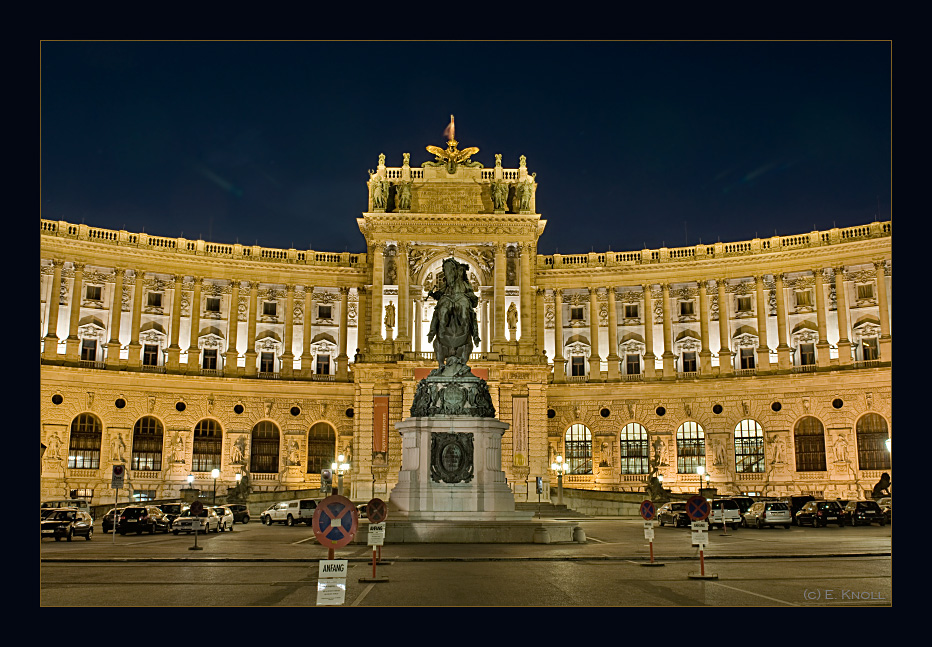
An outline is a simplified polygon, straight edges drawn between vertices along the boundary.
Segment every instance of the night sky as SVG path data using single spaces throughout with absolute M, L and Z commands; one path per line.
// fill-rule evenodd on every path
M 546 254 L 683 246 L 857 225 L 890 218 L 891 154 L 891 44 L 887 42 L 46 42 L 41 44 L 41 217 L 100 227 L 220 242 L 327 251 L 366 251 L 355 220 L 366 209 L 368 172 L 384 152 L 387 166 L 401 166 L 403 153 L 410 152 L 412 168 L 434 159 L 425 145 L 447 146 L 443 133 L 453 113 L 460 148 L 478 146 L 474 159 L 491 168 L 499 152 L 505 168 L 516 168 L 521 154 L 538 179 L 537 210 L 548 223 L 537 250 Z

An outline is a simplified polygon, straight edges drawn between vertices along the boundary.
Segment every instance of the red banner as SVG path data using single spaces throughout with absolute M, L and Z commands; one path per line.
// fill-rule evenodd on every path
M 389 408 L 389 396 L 373 396 L 373 453 L 379 453 L 386 454 L 388 450 Z

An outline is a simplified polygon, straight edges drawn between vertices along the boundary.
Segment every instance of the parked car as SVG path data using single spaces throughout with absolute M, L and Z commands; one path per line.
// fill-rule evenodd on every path
M 838 525 L 840 527 L 844 527 L 844 513 L 836 501 L 816 500 L 806 503 L 796 514 L 796 522 L 798 526 L 807 525 L 811 525 L 814 527 L 825 526 L 830 523 Z
M 115 515 L 118 516 L 122 512 L 123 508 L 113 508 L 108 511 L 104 516 L 102 520 L 102 532 L 108 533 L 113 531 L 114 523 L 114 519 Z
M 249 522 L 250 518 L 248 506 L 244 504 L 227 504 L 226 507 L 230 509 L 234 516 L 234 522 L 246 524 Z
M 849 501 L 843 512 L 845 524 L 853 526 L 862 525 L 870 525 L 874 523 L 884 526 L 886 523 L 885 515 L 879 504 L 876 501 L 870 500 L 864 501 Z
M 157 506 L 136 505 L 123 508 L 119 515 L 115 530 L 122 535 L 132 532 L 139 534 L 146 532 L 153 534 L 158 531 L 167 532 L 171 529 L 171 523 L 163 511 Z
M 745 496 L 735 496 L 729 497 L 738 504 L 739 510 L 742 515 L 755 503 L 755 499 L 749 496 Z
M 767 526 L 783 525 L 788 530 L 792 524 L 792 519 L 788 504 L 783 501 L 761 501 L 755 503 L 744 513 L 743 518 L 745 527 L 763 528 Z
M 878 498 L 877 502 L 884 514 L 884 518 L 887 523 L 892 523 L 892 497 L 883 497 L 879 499 Z
M 234 519 L 233 513 L 227 506 L 212 506 L 213 510 L 215 510 L 220 520 L 220 532 L 227 530 L 233 531 Z
M 740 507 L 733 499 L 729 498 L 713 499 L 709 504 L 710 508 L 710 513 L 708 518 L 709 528 L 720 527 L 726 524 L 737 530 L 742 520 Z
M 676 527 L 690 527 L 690 520 L 686 512 L 686 502 L 669 502 L 664 504 L 658 509 L 657 518 L 661 527 L 668 523 Z
M 815 497 L 810 495 L 794 495 L 781 498 L 789 507 L 792 519 L 793 519 L 792 523 L 795 525 L 797 523 L 796 518 L 796 513 L 804 507 L 807 503 L 815 500 Z
M 261 518 L 262 522 L 267 525 L 278 522 L 284 523 L 289 526 L 293 526 L 297 523 L 304 523 L 308 525 L 312 523 L 314 512 L 317 506 L 317 502 L 313 499 L 300 499 L 298 500 L 283 501 L 271 506 L 262 513 Z
M 220 518 L 215 510 L 209 507 L 204 507 L 197 517 L 192 516 L 190 509 L 186 510 L 178 517 L 174 521 L 171 526 L 171 530 L 173 534 L 177 535 L 181 532 L 189 533 L 196 532 L 206 534 L 212 530 L 219 533 L 221 523 Z M 196 528 L 195 522 L 199 522 Z
M 356 506 L 359 519 L 367 518 L 367 511 L 368 503 L 361 503 Z
M 40 538 L 53 537 L 57 542 L 64 538 L 70 542 L 74 536 L 84 536 L 86 540 L 91 540 L 93 532 L 93 520 L 88 513 L 76 508 L 58 508 L 48 513 L 45 518 L 40 520 Z
M 57 499 L 55 500 L 49 500 L 40 503 L 40 508 L 64 508 L 62 507 L 73 508 L 85 512 L 93 518 L 88 502 L 83 499 Z
M 188 508 L 189 504 L 181 503 L 165 503 L 163 504 L 159 504 L 158 506 L 169 520 L 171 523 L 176 518 L 181 515 L 184 510 Z

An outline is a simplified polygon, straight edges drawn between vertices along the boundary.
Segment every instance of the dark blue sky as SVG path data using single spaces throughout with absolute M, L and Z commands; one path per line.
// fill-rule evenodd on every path
M 412 167 L 433 159 L 425 145 L 445 146 L 444 129 L 454 113 L 460 147 L 480 147 L 473 159 L 493 167 L 495 153 L 503 153 L 503 166 L 515 168 L 522 153 L 538 180 L 537 209 L 548 223 L 539 245 L 540 253 L 623 250 L 735 240 L 860 224 L 891 217 L 890 42 L 105 42 L 44 42 L 41 47 L 41 217 L 159 235 L 329 251 L 365 251 L 355 220 L 367 207 L 367 172 L 385 152 L 387 166 L 400 166 L 404 152 L 410 152 Z

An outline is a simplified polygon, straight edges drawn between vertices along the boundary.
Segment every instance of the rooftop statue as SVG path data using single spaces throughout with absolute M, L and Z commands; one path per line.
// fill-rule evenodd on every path
M 478 299 L 467 279 L 468 266 L 451 258 L 444 259 L 442 272 L 436 289 L 428 292 L 428 296 L 434 298 L 437 302 L 430 325 L 427 340 L 433 343 L 436 358 L 441 369 L 444 367 L 446 358 L 454 356 L 462 360 L 463 364 L 467 363 L 474 344 L 478 345 L 480 341 L 476 310 Z
M 455 133 L 453 115 L 451 115 L 451 121 L 444 134 L 449 136 L 448 145 L 446 150 L 430 145 L 426 146 L 426 150 L 436 156 L 435 160 L 422 163 L 422 167 L 433 167 L 446 165 L 448 174 L 455 174 L 458 165 L 483 168 L 483 164 L 469 160 L 470 156 L 480 151 L 477 147 L 471 147 L 461 150 L 456 149 L 458 143 L 454 138 Z

